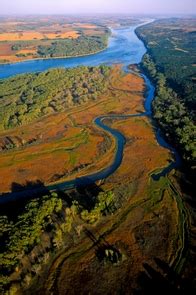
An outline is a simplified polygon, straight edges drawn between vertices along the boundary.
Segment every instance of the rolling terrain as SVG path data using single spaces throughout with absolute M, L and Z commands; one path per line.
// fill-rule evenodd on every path
M 81 56 L 95 53 L 105 49 L 106 48 L 109 35 L 109 30 L 105 26 L 92 23 L 78 22 L 80 21 L 73 22 L 73 20 L 68 21 L 63 17 L 58 18 L 56 17 L 41 17 L 24 19 L 18 18 L 11 18 L 7 19 L 2 17 L 0 19 L 0 63 L 8 63 L 19 62 L 25 60 L 49 58 L 58 58 L 74 56 Z

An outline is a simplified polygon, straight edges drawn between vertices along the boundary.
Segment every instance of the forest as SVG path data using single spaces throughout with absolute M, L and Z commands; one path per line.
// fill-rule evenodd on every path
M 106 34 L 102 36 L 86 36 L 82 35 L 76 39 L 70 39 L 58 40 L 54 41 L 49 45 L 42 45 L 38 46 L 38 52 L 37 50 L 38 57 L 48 58 L 53 57 L 78 56 L 83 55 L 90 54 L 103 50 L 107 47 L 108 38 L 108 34 Z
M 95 100 L 100 93 L 104 92 L 107 88 L 107 78 L 110 72 L 110 68 L 104 65 L 97 67 L 81 67 L 70 69 L 52 69 L 42 73 L 35 73 L 20 75 L 4 80 L 0 80 L 0 130 L 11 128 L 29 123 L 43 116 L 56 112 L 62 112 L 73 106 L 87 102 L 89 100 Z
M 159 20 L 137 29 L 137 33 L 147 46 L 148 52 L 144 57 L 142 62 L 142 66 L 156 84 L 156 97 L 153 103 L 153 110 L 154 116 L 169 141 L 174 143 L 178 150 L 180 151 L 183 159 L 193 168 L 196 158 L 195 140 L 196 130 L 194 119 L 196 103 L 195 90 L 196 92 L 196 86 L 195 82 L 196 74 L 195 62 L 196 58 L 196 32 L 194 29 L 194 21 L 190 21 L 174 19 L 168 20 Z

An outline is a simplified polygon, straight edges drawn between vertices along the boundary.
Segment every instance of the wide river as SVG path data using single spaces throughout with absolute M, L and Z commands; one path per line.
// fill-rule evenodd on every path
M 23 74 L 29 72 L 40 72 L 52 68 L 60 67 L 69 68 L 83 65 L 88 66 L 94 66 L 102 64 L 112 65 L 121 63 L 126 71 L 129 64 L 137 64 L 141 62 L 143 56 L 146 52 L 146 49 L 142 41 L 138 39 L 137 35 L 135 33 L 136 26 L 132 26 L 128 28 L 118 29 L 112 29 L 112 35 L 110 38 L 108 48 L 102 52 L 92 55 L 82 57 L 70 58 L 25 61 L 23 62 L 12 64 L 0 65 L 0 78 L 5 78 L 19 74 Z M 48 189 L 50 190 L 67 189 L 79 186 L 86 185 L 105 178 L 112 174 L 120 165 L 122 161 L 124 145 L 126 144 L 126 140 L 122 134 L 116 130 L 113 129 L 104 124 L 104 119 L 113 118 L 119 119 L 122 118 L 140 116 L 151 116 L 151 104 L 154 97 L 154 88 L 148 78 L 143 73 L 143 77 L 145 81 L 147 90 L 144 104 L 145 106 L 145 112 L 141 114 L 131 114 L 127 116 L 104 116 L 95 118 L 94 122 L 98 127 L 103 129 L 110 133 L 116 140 L 116 150 L 113 161 L 109 166 L 100 171 L 94 173 L 87 176 L 74 179 L 71 181 L 65 181 L 61 183 L 46 186 L 46 188 L 36 188 L 18 192 L 14 192 L 2 195 L 0 199 L 0 203 L 6 203 L 10 201 L 32 196 L 36 196 L 36 194 L 44 192 Z M 156 136 L 157 140 L 160 145 L 169 149 L 176 155 L 176 161 L 171 163 L 158 174 L 151 175 L 157 181 L 161 176 L 165 175 L 174 168 L 179 165 L 180 160 L 178 155 L 172 147 L 168 145 L 162 137 L 159 130 L 156 130 Z
M 141 61 L 142 57 L 146 51 L 143 43 L 139 40 L 134 32 L 136 27 L 137 26 L 133 26 L 125 29 L 112 30 L 112 36 L 109 41 L 109 44 L 107 49 L 99 53 L 82 57 L 53 59 L 34 60 L 21 62 L 12 64 L 0 65 L 0 78 L 6 78 L 13 75 L 25 73 L 30 72 L 37 72 L 46 70 L 50 68 L 62 67 L 66 68 L 75 67 L 83 65 L 88 66 L 94 66 L 102 64 L 121 64 L 126 65 L 138 63 Z

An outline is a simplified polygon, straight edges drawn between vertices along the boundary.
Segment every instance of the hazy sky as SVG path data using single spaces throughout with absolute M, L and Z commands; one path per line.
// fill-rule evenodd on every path
M 53 14 L 80 13 L 138 13 L 145 14 L 143 13 L 174 14 L 179 14 L 187 13 L 196 14 L 196 0 L 0 0 L 0 14 L 37 14 L 35 13 L 44 14 Z

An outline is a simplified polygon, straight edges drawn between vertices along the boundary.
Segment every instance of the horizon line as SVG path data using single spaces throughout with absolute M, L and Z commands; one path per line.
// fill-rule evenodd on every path
M 65 13 L 0 13 L 0 17 L 5 16 L 84 16 L 103 15 L 112 15 L 116 16 L 120 15 L 127 16 L 152 16 L 150 15 L 157 16 L 168 16 L 166 15 L 173 16 L 196 16 L 196 13 L 173 13 L 172 12 L 166 13 L 141 13 L 137 12 L 133 13 L 121 12 L 120 13 L 116 12 L 87 12 L 89 13 L 81 12 L 83 13 L 78 12 L 74 13 L 75 12 L 70 12 Z

